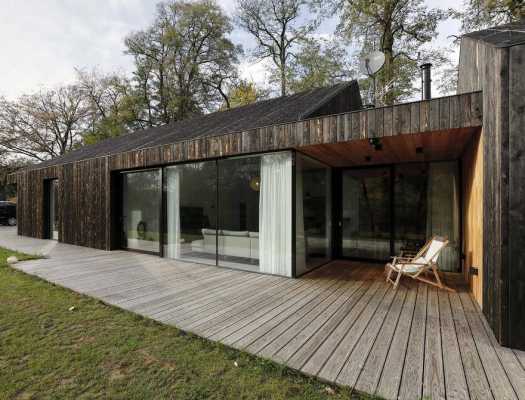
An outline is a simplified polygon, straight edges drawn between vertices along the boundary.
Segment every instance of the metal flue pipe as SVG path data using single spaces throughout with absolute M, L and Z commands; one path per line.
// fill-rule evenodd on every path
M 430 63 L 425 63 L 420 66 L 421 72 L 421 84 L 422 88 L 421 90 L 422 96 L 422 100 L 427 100 L 431 99 L 432 95 L 431 94 L 431 70 L 432 64 Z

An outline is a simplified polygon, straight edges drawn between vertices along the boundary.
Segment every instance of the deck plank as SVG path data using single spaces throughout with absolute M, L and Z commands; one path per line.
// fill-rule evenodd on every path
M 357 390 L 378 395 L 387 399 L 420 399 L 423 395 L 451 399 L 525 399 L 525 353 L 500 346 L 476 303 L 464 288 L 458 287 L 457 294 L 440 291 L 420 283 L 405 279 L 397 292 L 385 284 L 381 268 L 357 262 L 333 262 L 297 279 L 256 274 L 123 251 L 107 252 L 52 242 L 6 236 L 0 227 L 0 246 L 15 243 L 30 252 L 44 249 L 49 258 L 18 263 L 14 267 L 52 282 L 92 296 L 114 305 L 203 336 L 285 364 L 310 375 L 352 386 Z
M 335 381 L 355 346 L 361 337 L 363 333 L 372 319 L 387 292 L 391 287 L 385 283 L 381 282 L 380 288 L 370 300 L 363 311 L 355 321 L 353 325 L 345 334 L 330 358 L 319 372 L 318 376 L 329 381 Z
M 335 279 L 334 280 L 326 281 L 326 285 L 320 285 L 308 290 L 304 296 L 301 296 L 291 301 L 284 301 L 278 306 L 268 311 L 265 310 L 250 317 L 251 321 L 240 328 L 236 327 L 234 332 L 223 333 L 219 340 L 224 343 L 230 345 L 237 344 L 237 342 L 258 328 L 269 323 L 273 320 L 279 318 L 283 315 L 289 315 L 296 312 L 316 299 L 322 296 L 326 292 L 330 292 L 336 289 L 342 283 Z
M 503 399 L 517 399 L 515 392 L 502 366 L 494 348 L 482 324 L 479 313 L 475 307 L 469 294 L 465 292 L 459 294 L 476 346 L 490 385 L 493 395 L 496 400 Z
M 501 346 L 497 341 L 486 320 L 479 309 L 479 307 L 471 297 L 472 305 L 478 310 L 480 318 L 485 329 L 486 333 L 489 338 L 512 385 L 517 396 L 521 400 L 525 400 L 525 380 L 523 376 L 525 365 L 525 353 L 518 350 L 514 350 Z M 521 353 L 523 363 L 521 363 L 519 353 Z
M 286 332 L 293 337 L 297 337 L 306 333 L 309 324 L 322 318 L 319 314 L 324 312 L 335 302 L 343 296 L 349 285 L 352 286 L 357 283 L 350 281 L 341 281 L 333 290 L 325 291 L 315 299 L 299 309 L 279 316 L 279 318 L 275 318 L 271 323 L 265 324 L 265 326 L 255 330 L 237 342 L 236 345 L 246 349 L 250 349 L 255 353 L 259 352 L 254 348 L 264 343 L 268 343 L 277 336 L 284 337 Z M 259 341 L 254 347 L 250 347 L 255 341 Z
M 422 398 L 422 393 L 425 347 L 426 325 L 427 305 L 428 289 L 427 285 L 420 283 L 418 288 L 415 308 L 414 310 L 405 359 L 403 366 L 403 371 L 399 393 L 399 398 L 409 400 Z
M 402 303 L 403 297 L 402 291 L 397 291 L 390 287 L 379 306 L 374 313 L 373 317 L 353 349 L 335 382 L 349 386 L 354 388 L 366 362 L 378 335 L 384 324 L 388 319 L 394 299 L 396 300 L 399 307 Z
M 382 369 L 380 379 L 375 394 L 386 399 L 396 399 L 398 395 L 403 371 L 403 367 L 405 360 L 415 306 L 417 294 L 417 286 L 412 284 L 406 289 L 407 293 L 401 314 L 392 339 L 384 365 Z M 363 387 L 364 392 L 373 393 L 372 391 L 368 391 Z
M 405 302 L 407 296 L 408 290 L 403 287 L 398 289 L 398 293 L 379 333 L 364 365 L 355 386 L 356 389 L 365 393 L 375 393 L 379 383 L 385 362 L 391 346 L 394 336 Z
M 457 293 L 453 293 L 449 295 L 455 326 L 463 367 L 467 382 L 470 399 L 494 399 L 491 390 L 473 338 L 467 321 L 461 301 Z
M 432 287 L 428 289 L 428 302 L 427 306 L 425 356 L 423 386 L 423 397 L 428 397 L 434 399 L 445 399 L 445 386 L 443 366 L 443 353 L 442 346 L 438 293 L 438 289 Z
M 460 347 L 458 343 L 458 339 L 456 332 L 456 325 L 452 313 L 449 297 L 449 293 L 443 290 L 438 290 L 439 311 L 441 326 L 441 335 L 444 375 L 445 383 L 446 397 L 457 399 L 469 399 L 469 392 L 465 375 L 464 367 L 461 356 Z M 461 351 L 465 351 L 465 348 L 461 347 Z M 463 343 L 462 337 L 459 340 Z
M 285 362 L 300 349 L 306 349 L 305 344 L 336 314 L 363 285 L 363 282 L 354 282 L 340 289 L 342 291 L 334 294 L 335 299 L 325 308 L 314 309 L 312 314 L 301 315 L 296 321 L 291 320 L 292 324 L 284 323 L 280 330 L 276 331 L 271 335 L 265 335 L 246 349 L 265 357 L 271 357 L 275 355 L 275 359 L 279 359 Z
M 342 307 L 342 312 L 338 313 L 331 318 L 329 322 L 310 339 L 307 344 L 294 354 L 286 363 L 293 368 L 300 369 L 310 375 L 317 375 L 321 369 L 331 357 L 340 342 L 381 286 L 378 282 L 370 283 L 366 282 L 351 298 L 351 300 Z M 278 352 L 275 356 L 278 361 L 282 359 Z

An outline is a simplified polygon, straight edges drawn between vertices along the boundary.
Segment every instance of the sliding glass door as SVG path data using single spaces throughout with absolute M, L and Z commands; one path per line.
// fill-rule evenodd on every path
M 377 260 L 388 259 L 391 253 L 391 206 L 390 183 L 390 168 L 347 169 L 342 172 L 342 219 L 341 223 L 342 233 L 342 253 L 343 257 L 372 259 Z
M 440 269 L 446 271 L 460 271 L 460 210 L 458 164 L 453 162 L 410 163 L 386 167 L 377 167 L 343 170 L 341 174 L 341 253 L 343 257 L 374 260 L 384 260 L 403 251 L 417 251 L 433 236 L 448 237 L 449 243 L 439 259 Z
M 394 182 L 394 221 L 395 231 L 394 254 L 400 254 L 401 251 L 419 249 L 425 244 L 427 237 L 427 225 L 426 221 L 428 202 L 428 164 L 424 163 L 415 163 L 396 166 L 394 171 L 395 175 Z
M 166 241 L 164 249 L 164 257 L 215 265 L 216 261 L 217 237 L 217 176 L 216 161 L 185 164 L 169 167 L 164 170 L 166 187 Z
M 296 217 L 295 221 L 296 237 L 296 275 L 301 275 L 313 268 L 328 262 L 331 258 L 331 231 L 332 227 L 331 180 L 331 168 L 319 162 L 297 152 L 296 161 L 296 180 L 295 184 L 296 190 Z
M 161 201 L 161 173 L 160 169 L 123 173 L 122 176 L 122 246 L 127 249 L 153 253 L 160 253 L 160 223 Z
M 289 151 L 255 156 L 235 157 L 213 161 L 185 164 L 165 168 L 166 206 L 166 240 L 164 251 L 166 257 L 210 264 L 233 268 L 279 275 L 291 276 L 292 186 L 292 157 Z

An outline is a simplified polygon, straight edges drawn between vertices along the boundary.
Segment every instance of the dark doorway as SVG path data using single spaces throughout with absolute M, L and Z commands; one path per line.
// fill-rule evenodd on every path
M 59 240 L 59 213 L 58 192 L 59 184 L 57 179 L 49 179 L 44 181 L 44 238 L 55 240 Z

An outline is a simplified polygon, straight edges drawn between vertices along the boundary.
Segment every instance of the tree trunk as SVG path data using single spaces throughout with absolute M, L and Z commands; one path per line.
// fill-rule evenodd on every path
M 383 40 L 383 46 L 382 50 L 385 55 L 385 63 L 383 69 L 381 86 L 384 88 L 393 80 L 394 76 L 394 64 L 393 48 L 394 40 L 393 35 L 391 31 L 391 27 L 387 26 L 384 33 Z M 394 89 L 392 87 L 385 92 L 384 99 L 385 105 L 393 105 L 395 101 L 395 96 Z
M 384 13 L 385 18 L 384 19 L 383 32 L 381 40 L 381 49 L 385 55 L 385 61 L 383 69 L 380 75 L 380 84 L 384 91 L 384 101 L 385 105 L 393 105 L 395 101 L 395 95 L 393 87 L 385 91 L 386 86 L 392 82 L 394 78 L 394 57 L 393 53 L 394 41 L 394 35 L 392 25 L 392 21 L 395 17 L 394 16 L 396 9 L 392 2 L 386 2 Z
M 286 96 L 286 76 L 285 65 L 283 64 L 282 63 L 280 68 L 281 80 L 281 95 L 282 97 Z

